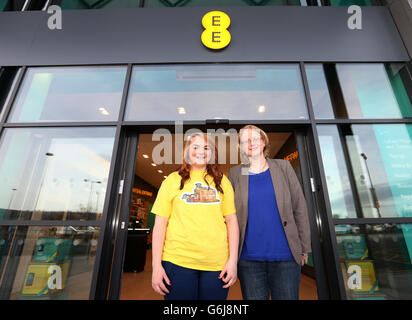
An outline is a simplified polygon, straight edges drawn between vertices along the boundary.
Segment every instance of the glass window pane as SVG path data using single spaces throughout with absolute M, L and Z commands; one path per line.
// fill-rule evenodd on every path
M 353 5 L 364 6 L 372 6 L 381 5 L 381 0 L 323 0 L 325 4 L 325 5 L 336 6 L 349 6 Z
M 342 126 L 339 130 L 334 126 L 318 126 L 321 151 L 327 179 L 327 185 L 334 218 L 357 218 L 392 217 L 412 217 L 412 124 L 377 124 L 375 125 L 358 125 Z M 345 163 L 343 150 L 346 150 L 349 159 Z M 350 174 L 354 184 L 351 189 Z
M 322 64 L 305 64 L 305 69 L 313 108 L 316 119 L 329 119 L 334 118 L 333 108 L 331 98 L 329 92 L 328 86 L 325 75 L 324 69 Z
M 412 80 L 404 63 L 381 64 L 376 62 L 366 64 L 305 64 L 312 103 L 316 119 L 351 118 L 406 118 L 412 116 Z
M 106 67 L 53 67 L 47 68 L 37 67 L 28 69 L 21 88 L 14 104 L 9 122 L 84 121 L 117 121 L 119 112 L 126 71 L 126 67 L 108 66 Z
M 406 89 L 403 83 L 402 78 L 406 72 L 406 68 L 404 64 L 394 64 L 388 65 L 371 63 L 369 64 L 337 64 L 336 69 L 344 100 L 349 118 L 403 118 L 412 116 L 412 88 Z
M 272 65 L 235 65 L 220 64 L 218 65 L 199 65 L 140 67 L 134 67 L 126 109 L 126 120 L 153 120 L 160 121 L 189 120 L 222 119 L 239 120 L 243 119 L 256 120 L 285 119 L 307 119 L 306 103 L 298 64 Z
M 335 228 L 339 255 L 347 298 L 351 300 L 412 300 L 412 224 L 380 224 L 378 225 L 336 225 Z
M 45 227 L 35 226 L 31 227 L 21 226 L 17 227 L 11 226 L 0 226 L 0 271 L 3 276 L 0 280 L 0 299 L 5 300 L 85 300 L 89 298 L 99 234 L 99 227 L 60 226 L 49 226 Z
M 333 218 L 356 218 L 356 213 L 348 172 L 345 164 L 345 160 L 337 127 L 333 125 L 323 125 L 318 127 L 319 140 L 328 192 Z
M 0 183 L 2 187 L 0 193 L 0 219 L 37 220 L 101 220 L 115 134 L 115 127 L 95 128 L 32 128 L 6 129 L 0 142 Z
M 306 4 L 305 0 L 263 0 L 144 0 L 144 7 L 172 7 L 195 6 L 208 6 L 212 7 L 219 6 L 263 6 L 286 5 L 301 5 L 302 2 Z
M 0 0 L 0 11 L 21 11 L 25 2 L 25 0 Z
M 0 69 L 0 120 L 3 119 L 4 114 L 6 105 L 8 104 L 11 98 L 11 94 L 12 88 L 16 85 L 17 79 L 17 73 L 21 72 L 21 68 L 15 67 L 5 67 Z
M 94 0 L 53 0 L 51 4 L 59 5 L 62 10 L 75 9 L 91 9 L 112 8 L 138 8 L 139 6 L 140 0 L 106 0 L 102 1 Z

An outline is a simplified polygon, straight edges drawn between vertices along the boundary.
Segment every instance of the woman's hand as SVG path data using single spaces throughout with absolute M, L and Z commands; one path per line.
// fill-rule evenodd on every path
M 167 284 L 171 284 L 163 267 L 161 263 L 164 241 L 166 230 L 168 223 L 168 218 L 156 215 L 152 238 L 152 264 L 153 268 L 152 275 L 152 286 L 155 291 L 163 296 L 169 292 L 165 286 L 163 280 L 165 280 Z
M 303 266 L 308 263 L 308 255 L 309 254 L 306 253 L 302 254 L 301 259 L 301 266 Z
M 236 282 L 237 276 L 237 259 L 238 255 L 239 233 L 239 229 L 237 217 L 236 213 L 224 216 L 228 233 L 229 251 L 229 259 L 224 268 L 219 275 L 219 279 L 221 279 L 227 284 L 222 287 L 224 288 L 228 288 Z
M 227 284 L 222 287 L 224 288 L 228 288 L 233 285 L 236 281 L 237 277 L 237 261 L 231 260 L 229 260 L 222 271 L 221 272 L 218 278 L 225 282 Z
M 164 283 L 163 280 L 169 285 L 171 285 L 171 283 L 167 276 L 167 275 L 164 269 L 161 265 L 160 265 L 153 268 L 152 277 L 152 286 L 155 291 L 163 296 L 169 293 L 169 292 Z

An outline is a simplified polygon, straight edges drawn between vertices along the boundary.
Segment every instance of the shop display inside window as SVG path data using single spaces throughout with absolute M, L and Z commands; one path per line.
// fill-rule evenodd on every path
M 385 300 L 412 299 L 412 266 L 411 262 L 412 244 L 412 229 L 410 225 L 383 224 L 385 225 L 336 225 L 336 231 L 338 252 L 341 264 L 343 279 L 348 299 L 353 300 Z
M 2 299 L 33 300 L 67 300 L 88 299 L 99 235 L 98 228 L 93 227 L 65 226 L 54 227 L 12 227 L 2 230 L 0 242 L 0 253 L 9 259 L 1 259 L 0 272 L 14 281 L 0 281 Z

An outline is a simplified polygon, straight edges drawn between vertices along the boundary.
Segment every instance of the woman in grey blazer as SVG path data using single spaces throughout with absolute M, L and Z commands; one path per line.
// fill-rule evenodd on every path
M 267 158 L 269 142 L 266 132 L 255 126 L 249 125 L 242 128 L 239 133 L 240 152 L 246 159 L 247 164 L 238 165 L 230 169 L 229 177 L 235 192 L 235 202 L 240 231 L 238 273 L 244 299 L 251 299 L 268 300 L 270 295 L 272 299 L 290 299 L 297 300 L 299 296 L 299 290 L 301 266 L 307 263 L 307 256 L 311 249 L 310 232 L 306 202 L 298 179 L 290 163 L 285 160 L 271 159 Z

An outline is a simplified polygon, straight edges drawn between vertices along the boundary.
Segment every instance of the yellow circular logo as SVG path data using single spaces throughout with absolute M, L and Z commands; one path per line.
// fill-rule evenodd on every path
M 207 47 L 211 49 L 221 49 L 225 47 L 230 43 L 231 39 L 231 35 L 227 29 L 230 25 L 230 20 L 229 16 L 225 13 L 220 11 L 211 11 L 204 15 L 202 19 L 202 24 L 205 29 L 201 36 L 201 40 L 203 44 Z

